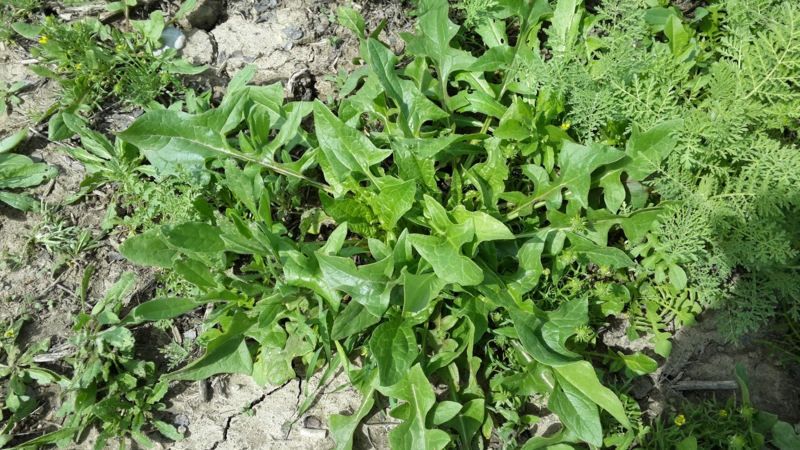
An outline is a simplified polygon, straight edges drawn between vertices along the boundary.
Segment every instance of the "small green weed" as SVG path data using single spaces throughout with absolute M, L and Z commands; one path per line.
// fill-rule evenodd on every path
M 11 44 L 16 33 L 10 25 L 18 21 L 31 18 L 33 12 L 39 9 L 41 5 L 41 0 L 3 0 L 0 4 L 0 42 Z
M 85 271 L 80 292 L 82 311 L 75 319 L 75 325 L 69 340 L 75 352 L 64 360 L 73 367 L 74 377 L 70 380 L 63 380 L 60 384 L 63 389 L 64 402 L 56 415 L 66 418 L 62 430 L 54 433 L 47 441 L 64 445 L 69 443 L 87 427 L 96 424 L 102 429 L 95 448 L 104 448 L 110 438 L 120 438 L 121 448 L 125 448 L 124 437 L 130 437 L 144 447 L 152 447 L 152 441 L 141 431 L 144 425 L 151 424 L 162 434 L 171 439 L 181 439 L 182 435 L 177 432 L 174 427 L 160 420 L 156 414 L 166 407 L 160 401 L 167 392 L 168 382 L 159 380 L 154 363 L 134 359 L 134 336 L 118 316 L 125 296 L 135 285 L 135 275 L 125 274 L 91 309 L 87 309 L 87 291 L 94 267 L 90 265 Z
M 703 401 L 699 404 L 685 403 L 681 414 L 672 413 L 655 421 L 652 426 L 652 432 L 640 442 L 641 448 L 657 450 L 675 448 L 679 450 L 718 449 L 738 450 L 766 448 L 764 443 L 769 443 L 781 450 L 790 450 L 800 448 L 800 439 L 789 424 L 779 421 L 777 416 L 754 409 L 750 403 L 746 374 L 742 365 L 738 363 L 735 372 L 741 391 L 741 401 L 737 404 L 736 397 L 731 397 L 722 407 L 715 398 Z
M 157 107 L 156 98 L 170 104 L 170 97 L 183 90 L 177 74 L 194 74 L 203 71 L 206 67 L 194 67 L 186 59 L 177 59 L 175 50 L 171 49 L 158 56 L 153 55 L 154 49 L 160 48 L 159 40 L 166 23 L 161 11 L 154 11 L 148 20 L 131 22 L 135 31 L 124 32 L 88 17 L 78 22 L 66 24 L 51 16 L 44 18 L 39 25 L 30 25 L 20 22 L 14 24 L 14 29 L 21 35 L 39 44 L 31 48 L 32 55 L 41 63 L 30 68 L 40 76 L 56 80 L 61 87 L 60 100 L 46 114 L 55 113 L 49 121 L 49 139 L 60 140 L 72 135 L 69 128 L 65 126 L 61 112 L 80 113 L 85 114 L 95 110 L 104 102 L 115 101 L 148 107 Z M 185 13 L 187 7 L 193 6 L 195 2 L 187 2 L 181 12 Z M 125 0 L 124 4 L 126 12 L 131 0 Z
M 67 220 L 58 214 L 57 207 L 50 206 L 43 202 L 38 210 L 43 217 L 27 235 L 27 240 L 25 246 L 27 256 L 31 255 L 37 246 L 42 246 L 54 257 L 54 264 L 50 271 L 55 272 L 64 264 L 71 266 L 81 253 L 97 248 L 101 246 L 101 240 L 105 237 L 105 233 L 94 235 L 90 230 L 83 230 L 79 227 L 68 225 Z
M 34 397 L 29 386 L 35 382 L 40 385 L 46 385 L 60 381 L 63 377 L 53 372 L 35 365 L 33 358 L 38 354 L 46 352 L 49 347 L 49 338 L 30 347 L 23 352 L 18 345 L 16 341 L 25 322 L 30 321 L 30 317 L 26 315 L 16 321 L 0 324 L 0 379 L 8 378 L 4 402 L 0 407 L 0 423 L 6 422 L 4 426 L 0 427 L 0 448 L 13 439 L 12 430 L 14 426 L 30 415 L 36 409 L 38 402 Z
M 14 94 L 27 85 L 26 81 L 20 81 L 10 85 L 10 86 L 4 81 L 0 81 L 0 115 L 5 114 L 9 103 L 14 106 L 21 104 L 21 99 Z

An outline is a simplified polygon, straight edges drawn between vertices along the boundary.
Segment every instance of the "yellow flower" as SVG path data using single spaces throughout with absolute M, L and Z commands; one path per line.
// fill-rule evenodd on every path
M 38 42 L 41 44 L 47 44 L 48 40 L 48 37 L 46 35 L 42 35 L 44 36 L 41 36 Z
M 561 126 L 562 130 L 567 131 L 570 127 L 571 126 L 570 122 L 564 122 L 566 123 L 562 123 Z
M 684 422 L 686 421 L 684 415 L 680 414 L 682 415 L 678 415 L 674 421 L 675 424 L 680 427 L 681 426 L 686 423 Z
M 121 52 L 123 47 L 121 44 L 117 44 L 116 46 L 116 50 L 117 52 Z
M 719 415 L 722 417 L 727 417 L 728 415 L 727 411 L 723 409 L 719 411 Z
M 14 337 L 15 333 L 13 329 L 9 329 L 4 333 L 4 337 L 8 338 L 10 337 Z
M 79 62 L 78 64 L 76 64 L 75 68 L 76 70 L 80 70 L 82 66 Z

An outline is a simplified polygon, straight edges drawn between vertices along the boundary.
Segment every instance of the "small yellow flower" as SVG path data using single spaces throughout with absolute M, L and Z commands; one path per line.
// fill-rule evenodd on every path
M 728 416 L 728 412 L 725 410 L 723 409 L 719 411 L 719 415 L 722 417 L 726 417 Z
M 566 123 L 562 123 L 561 126 L 562 130 L 566 131 L 571 127 L 571 123 L 569 122 L 564 122 Z
M 683 416 L 682 414 L 677 416 L 674 422 L 679 427 L 685 424 L 685 420 L 686 422 L 684 415 Z
M 116 46 L 116 50 L 117 52 L 121 52 L 123 47 L 121 44 L 117 44 Z
M 42 35 L 44 36 L 41 36 L 38 42 L 41 44 L 47 44 L 48 40 L 48 37 L 46 35 Z
M 9 329 L 4 333 L 4 337 L 8 338 L 13 337 L 14 337 L 15 333 L 13 329 Z
M 76 70 L 80 70 L 82 66 L 79 62 L 78 64 L 76 64 L 75 68 Z

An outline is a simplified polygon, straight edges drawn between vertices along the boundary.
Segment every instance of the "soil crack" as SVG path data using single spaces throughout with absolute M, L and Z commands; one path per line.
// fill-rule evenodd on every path
M 216 450 L 219 445 L 227 440 L 232 420 L 236 417 L 245 414 L 249 410 L 251 410 L 265 400 L 274 393 L 288 385 L 291 380 L 290 380 L 261 395 L 260 397 L 250 403 L 247 410 L 237 410 L 235 413 L 231 414 L 226 418 L 222 439 L 215 441 L 209 450 Z

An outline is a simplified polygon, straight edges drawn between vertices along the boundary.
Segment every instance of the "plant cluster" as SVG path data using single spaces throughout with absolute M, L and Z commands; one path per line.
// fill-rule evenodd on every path
M 21 100 L 15 93 L 19 91 L 28 84 L 24 81 L 20 81 L 9 85 L 4 81 L 0 81 L 0 115 L 2 115 L 6 112 L 8 103 L 15 106 L 20 104 Z
M 7 378 L 7 388 L 4 394 L 4 401 L 0 408 L 0 422 L 5 422 L 4 426 L 0 427 L 0 448 L 13 439 L 12 430 L 32 413 L 37 407 L 37 402 L 30 386 L 34 381 L 39 385 L 46 385 L 60 381 L 62 377 L 54 372 L 38 366 L 33 360 L 36 355 L 47 351 L 49 347 L 49 338 L 30 347 L 23 352 L 17 343 L 23 324 L 31 318 L 26 315 L 16 321 L 5 323 L 0 326 L 0 380 Z
M 340 7 L 337 20 L 359 37 L 361 68 L 338 77 L 336 101 L 285 102 L 281 85 L 249 86 L 254 66 L 237 73 L 218 108 L 188 90 L 184 103 L 149 110 L 112 141 L 86 127 L 86 121 L 68 106 L 51 119 L 51 132 L 78 133 L 85 148 L 67 150 L 91 172 L 73 201 L 110 181 L 124 186 L 109 209 L 106 225 L 125 224 L 135 233 L 118 248 L 130 262 L 166 269 L 179 298 L 165 296 L 140 305 L 120 322 L 114 300 L 79 317 L 81 336 L 112 336 L 96 357 L 119 371 L 112 375 L 75 365 L 90 378 L 70 386 L 74 393 L 100 386 L 119 400 L 119 386 L 151 386 L 155 375 L 143 368 L 138 381 L 119 378 L 131 362 L 126 324 L 168 320 L 206 304 L 210 311 L 197 342 L 205 355 L 164 376 L 162 380 L 198 380 L 222 373 L 250 374 L 259 385 L 284 383 L 302 364 L 308 377 L 324 369 L 321 386 L 341 367 L 364 398 L 352 416 L 331 415 L 330 430 L 339 450 L 350 449 L 358 423 L 385 397 L 400 424 L 387 436 L 393 449 L 483 448 L 494 434 L 510 449 L 566 448 L 574 444 L 623 449 L 673 439 L 686 449 L 713 444 L 680 433 L 695 423 L 716 440 L 719 431 L 692 409 L 670 419 L 676 427 L 643 427 L 636 402 L 616 386 L 658 369 L 653 357 L 603 347 L 596 337 L 610 317 L 628 316 L 631 340 L 649 331 L 656 355 L 670 356 L 672 329 L 692 324 L 703 307 L 724 307 L 726 334 L 733 340 L 772 317 L 780 304 L 789 323 L 800 323 L 797 224 L 800 160 L 795 140 L 800 124 L 800 8 L 786 1 L 715 0 L 687 15 L 659 0 L 607 0 L 589 9 L 579 0 L 465 0 L 459 3 L 465 26 L 452 23 L 447 0 L 419 1 L 417 31 L 403 35 L 407 53 L 399 59 L 353 9 Z M 163 395 L 159 387 L 125 403 L 108 433 L 140 438 L 150 399 Z M 548 407 L 564 425 L 554 436 L 529 438 L 525 431 L 540 419 L 524 407 L 531 402 Z M 746 422 L 741 445 L 761 445 L 772 428 L 774 446 L 786 449 L 772 423 Z M 105 417 L 95 408 L 82 409 L 72 405 L 80 427 Z M 120 218 L 115 209 L 117 198 L 143 212 Z M 301 415 L 315 399 L 311 394 L 300 408 Z M 745 374 L 737 372 L 746 399 Z M 447 386 L 437 398 L 433 383 Z
M 22 354 L 12 344 L 22 325 L 22 318 L 5 330 L 2 349 L 7 353 L 8 363 L 0 365 L 0 377 L 11 375 L 6 407 L 12 414 L 0 435 L 0 447 L 14 438 L 12 427 L 33 410 L 37 404 L 26 393 L 25 384 L 34 380 L 42 384 L 57 382 L 61 389 L 62 403 L 55 416 L 64 418 L 62 428 L 18 445 L 13 449 L 28 449 L 54 443 L 62 447 L 76 440 L 87 427 L 96 425 L 100 431 L 94 449 L 103 449 L 111 438 L 119 439 L 120 449 L 126 448 L 125 438 L 129 437 L 147 449 L 154 445 L 145 433 L 156 430 L 168 438 L 177 440 L 183 437 L 173 426 L 161 420 L 160 412 L 167 406 L 160 401 L 168 391 L 168 381 L 159 379 L 154 363 L 134 358 L 135 340 L 129 326 L 139 323 L 131 318 L 119 319 L 122 301 L 135 285 L 135 275 L 126 274 L 98 301 L 89 309 L 87 293 L 94 266 L 89 265 L 84 273 L 80 291 L 81 311 L 76 317 L 68 342 L 71 351 L 63 360 L 72 367 L 72 378 L 65 377 L 33 365 L 32 357 L 46 351 L 49 345 L 48 339 L 31 347 Z
M 675 448 L 679 450 L 714 449 L 723 449 L 736 450 L 765 448 L 766 441 L 780 449 L 789 449 L 800 448 L 800 438 L 790 424 L 778 420 L 778 416 L 755 409 L 751 406 L 748 387 L 748 379 L 743 366 L 739 363 L 734 371 L 741 390 L 741 404 L 737 404 L 736 397 L 731 397 L 722 407 L 715 399 L 703 401 L 697 405 L 686 403 L 682 414 L 671 413 L 654 421 L 651 434 L 641 442 L 641 449 L 658 449 Z
M 71 132 L 64 122 L 62 113 L 89 113 L 96 110 L 106 102 L 113 101 L 147 107 L 158 107 L 156 100 L 168 103 L 167 99 L 183 90 L 177 74 L 195 74 L 203 71 L 207 67 L 194 67 L 187 59 L 177 59 L 177 50 L 170 49 L 156 56 L 153 51 L 161 48 L 161 35 L 164 28 L 194 7 L 195 1 L 187 1 L 172 21 L 167 21 L 160 10 L 152 12 L 148 20 L 129 22 L 135 31 L 123 31 L 89 17 L 75 23 L 63 23 L 53 16 L 46 16 L 37 26 L 19 22 L 13 24 L 14 29 L 25 38 L 37 41 L 30 51 L 41 63 L 30 67 L 37 75 L 57 81 L 61 88 L 59 101 L 46 112 L 45 116 L 53 114 L 50 118 L 48 135 L 51 140 L 61 140 L 71 136 Z M 129 2 L 125 2 L 126 19 Z
M 3 0 L 0 4 L 0 43 L 11 43 L 16 33 L 10 25 L 21 19 L 27 19 L 31 17 L 33 12 L 39 9 L 41 2 L 40 0 Z

